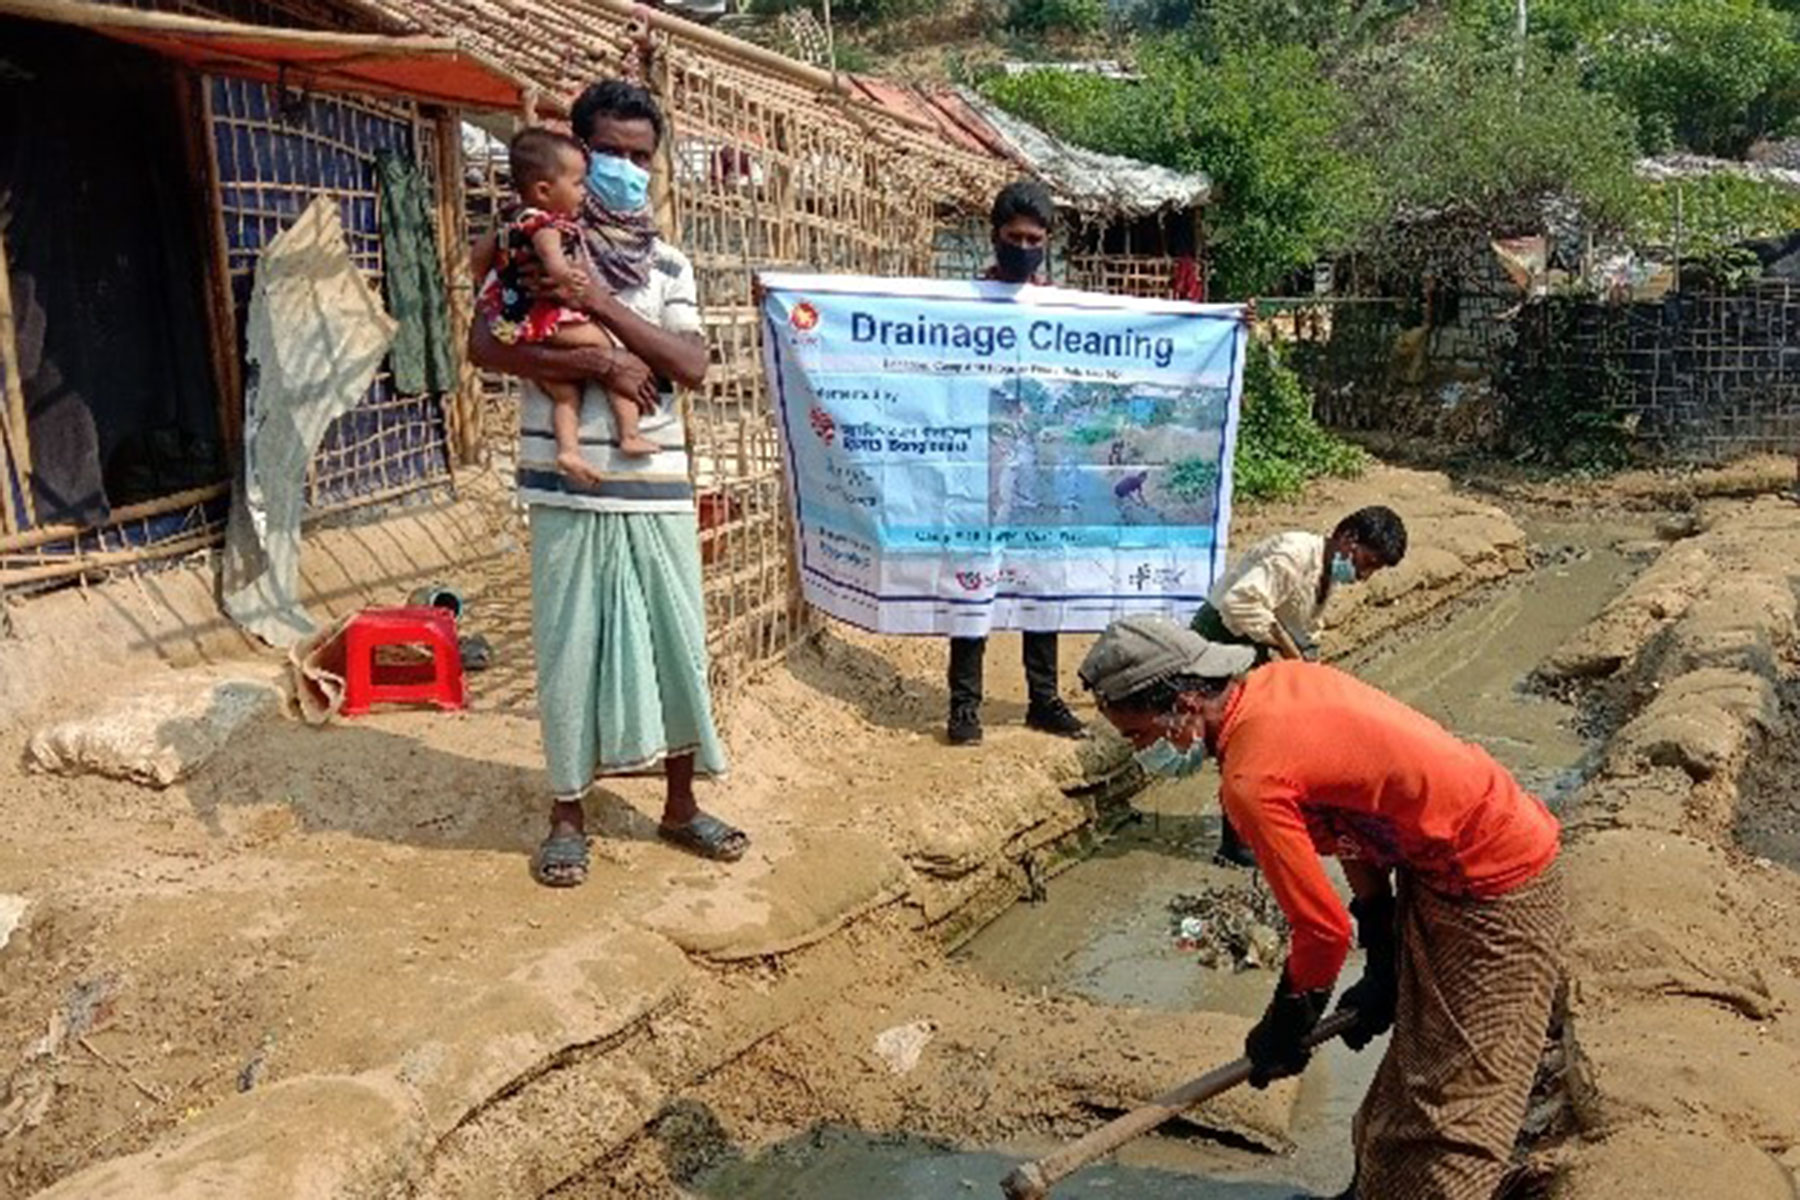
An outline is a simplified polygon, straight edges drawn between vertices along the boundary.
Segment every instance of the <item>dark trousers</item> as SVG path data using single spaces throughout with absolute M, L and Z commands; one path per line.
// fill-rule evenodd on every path
M 987 638 L 951 638 L 948 678 L 951 708 L 979 707 L 983 694 L 983 664 Z M 1058 697 L 1057 669 L 1058 661 L 1058 642 L 1056 633 L 1027 633 L 1022 636 L 1022 658 L 1027 681 L 1030 706 L 1037 708 L 1053 703 Z

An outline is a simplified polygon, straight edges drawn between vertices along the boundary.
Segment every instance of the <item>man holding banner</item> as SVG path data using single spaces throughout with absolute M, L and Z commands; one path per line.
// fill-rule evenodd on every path
M 1013 286 L 1049 284 L 1045 263 L 1055 212 L 1051 195 L 1041 183 L 1023 179 L 1000 190 L 992 206 L 991 223 L 994 263 L 980 278 Z M 1086 729 L 1058 693 L 1058 643 L 1056 629 L 1036 630 L 1027 627 L 1022 634 L 1022 657 L 1028 692 L 1027 727 L 1068 739 L 1085 737 Z M 986 636 L 951 637 L 948 673 L 949 712 L 945 736 L 952 745 L 978 745 L 983 738 L 980 716 Z
M 982 641 L 995 629 L 1024 631 L 1035 727 L 1068 711 L 1056 691 L 1055 634 L 1098 630 L 1131 613 L 1190 618 L 1225 565 L 1232 459 L 1247 332 L 1241 307 L 1077 293 L 1038 282 L 1053 212 L 1041 188 L 1014 185 L 998 197 L 992 218 L 996 267 L 977 282 L 770 273 L 761 277 L 763 341 L 794 518 L 797 570 L 806 600 L 821 611 L 873 632 L 951 637 L 953 714 L 977 730 Z M 1052 732 L 1076 732 L 1070 714 Z

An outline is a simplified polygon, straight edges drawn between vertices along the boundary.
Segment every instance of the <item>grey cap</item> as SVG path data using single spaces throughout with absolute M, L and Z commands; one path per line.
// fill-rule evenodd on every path
M 1147 615 L 1133 615 L 1114 622 L 1093 645 L 1079 669 L 1079 679 L 1105 703 L 1115 703 L 1151 685 L 1179 674 L 1211 679 L 1233 677 L 1249 671 L 1256 661 L 1255 648 L 1213 642 L 1164 618 Z

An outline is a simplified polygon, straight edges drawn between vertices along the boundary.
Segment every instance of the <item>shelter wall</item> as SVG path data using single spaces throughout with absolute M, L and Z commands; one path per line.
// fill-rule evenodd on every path
M 219 439 L 234 460 L 242 438 L 242 330 L 259 250 L 319 193 L 337 197 L 354 258 L 378 288 L 384 275 L 374 155 L 385 148 L 409 156 L 418 166 L 428 191 L 454 312 L 468 293 L 454 123 L 447 113 L 411 103 L 290 88 L 284 97 L 275 86 L 177 70 L 170 103 L 178 109 L 188 142 L 186 202 L 205 249 L 189 269 L 204 280 L 207 338 L 217 405 Z M 220 538 L 229 494 L 222 458 L 216 483 L 179 488 L 71 523 L 37 518 L 23 487 L 31 459 L 28 415 L 16 401 L 6 406 L 0 477 L 8 502 L 0 511 L 0 586 L 32 586 L 204 548 Z M 478 380 L 458 361 L 458 386 L 443 393 L 400 396 L 385 369 L 359 404 L 331 427 L 309 473 L 307 495 L 310 518 L 427 489 L 448 490 L 453 462 L 473 452 Z M 378 20 L 368 12 L 313 0 L 209 0 L 205 4 L 180 0 L 127 6 L 303 29 L 375 30 Z M 16 381 L 20 367 L 10 314 L 0 321 L 0 371 Z
M 1628 432 L 1636 447 L 1657 458 L 1708 463 L 1754 452 L 1792 453 L 1800 443 L 1800 283 L 1764 282 L 1735 291 L 1671 293 L 1660 301 L 1622 304 L 1556 299 L 1531 302 L 1519 318 L 1517 345 L 1501 367 L 1507 403 L 1524 411 L 1558 393 L 1580 399 Z
M 1313 390 L 1319 419 L 1341 429 L 1426 437 L 1473 448 L 1558 455 L 1570 437 L 1651 461 L 1714 462 L 1753 452 L 1792 453 L 1800 435 L 1800 283 L 1770 279 L 1735 289 L 1693 288 L 1652 301 L 1618 302 L 1583 296 L 1524 297 L 1490 255 L 1471 255 L 1458 274 L 1444 269 L 1402 296 L 1392 287 L 1370 287 L 1373 294 L 1264 301 L 1277 336 L 1292 344 L 1291 360 Z

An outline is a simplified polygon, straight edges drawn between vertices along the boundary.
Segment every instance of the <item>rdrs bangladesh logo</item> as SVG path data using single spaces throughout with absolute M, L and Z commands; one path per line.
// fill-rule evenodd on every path
M 831 415 L 815 405 L 810 411 L 809 416 L 810 423 L 816 435 L 825 445 L 830 446 L 834 441 L 836 433 L 836 424 Z
M 808 302 L 800 301 L 792 310 L 790 314 L 790 323 L 795 330 L 802 333 L 808 333 L 815 329 L 820 322 L 820 315 L 815 306 Z

